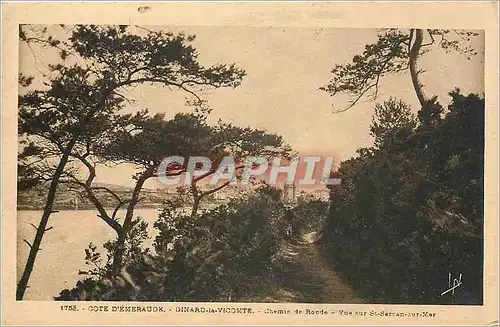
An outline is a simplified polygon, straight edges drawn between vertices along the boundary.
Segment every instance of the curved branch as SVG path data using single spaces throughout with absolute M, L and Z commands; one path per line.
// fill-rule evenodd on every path
M 108 188 L 106 187 L 100 186 L 98 187 L 92 187 L 93 190 L 103 190 L 110 194 L 111 195 L 120 203 L 124 202 L 117 194 Z
M 116 206 L 114 210 L 111 218 L 116 221 L 117 220 L 116 215 L 117 213 L 123 205 L 130 202 L 130 200 L 126 200 L 122 201 Z
M 409 54 L 409 65 L 412 83 L 418 99 L 421 106 L 423 106 L 428 101 L 423 91 L 423 87 L 420 83 L 419 78 L 419 74 L 417 62 L 420 50 L 422 46 L 423 40 L 423 29 L 415 29 L 415 40 Z
M 207 196 L 216 192 L 229 185 L 231 181 L 226 181 L 226 182 L 217 187 L 207 191 L 203 192 L 202 191 L 199 195 L 200 198 Z
M 74 183 L 83 187 L 89 199 L 95 207 L 99 213 L 98 217 L 105 221 L 110 227 L 114 229 L 118 236 L 119 237 L 123 232 L 123 228 L 114 218 L 116 211 L 111 218 L 107 212 L 100 200 L 99 200 L 94 193 L 94 189 L 91 185 L 96 175 L 95 171 L 95 167 L 89 162 L 85 156 L 82 156 L 73 154 L 71 155 L 77 158 L 86 166 L 89 171 L 89 175 L 85 183 L 80 181 L 74 176 L 70 175 Z M 118 196 L 108 189 L 107 189 L 110 193 L 115 195 L 119 202 L 119 203 L 123 202 Z

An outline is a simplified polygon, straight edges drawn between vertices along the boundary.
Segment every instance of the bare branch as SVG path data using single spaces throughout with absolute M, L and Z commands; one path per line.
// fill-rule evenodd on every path
M 115 208 L 112 215 L 111 219 L 115 220 L 115 221 L 117 220 L 116 215 L 120 209 L 123 205 L 130 202 L 132 200 L 123 200 L 125 201 L 121 201 Z
M 24 242 L 31 248 L 32 248 L 32 244 L 25 239 L 23 239 L 23 243 Z
M 93 190 L 103 190 L 110 194 L 111 195 L 120 203 L 124 202 L 123 201 L 117 194 L 110 189 L 106 187 L 100 186 L 98 187 L 92 187 Z
M 225 182 L 219 186 L 210 190 L 203 192 L 198 196 L 203 197 L 204 197 L 214 193 L 229 185 L 231 181 L 227 181 Z

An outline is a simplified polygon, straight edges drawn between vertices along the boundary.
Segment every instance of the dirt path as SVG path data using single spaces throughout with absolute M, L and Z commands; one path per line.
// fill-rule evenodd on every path
M 283 263 L 279 272 L 277 280 L 277 287 L 273 295 L 269 296 L 264 300 L 267 302 L 286 302 L 309 303 L 362 303 L 364 302 L 349 285 L 345 284 L 341 279 L 324 260 L 320 255 L 314 243 L 316 240 L 316 232 L 305 234 L 301 243 L 294 245 L 289 245 L 284 251 L 284 256 Z

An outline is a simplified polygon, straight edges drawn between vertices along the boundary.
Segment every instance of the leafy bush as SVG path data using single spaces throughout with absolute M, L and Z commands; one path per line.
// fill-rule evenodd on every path
M 326 219 L 328 211 L 329 203 L 325 201 L 319 199 L 315 199 L 299 198 L 297 205 L 293 208 L 292 212 L 293 222 L 295 230 L 295 235 L 301 235 L 307 233 L 316 231 L 321 230 Z
M 156 252 L 168 261 L 168 270 L 163 289 L 164 301 L 234 301 L 246 297 L 257 289 L 257 285 L 264 283 L 267 278 L 272 278 L 272 265 L 278 251 L 283 234 L 283 218 L 284 210 L 280 202 L 267 195 L 254 195 L 247 198 L 233 199 L 227 204 L 205 212 L 194 218 L 189 215 L 177 214 L 169 207 L 164 210 L 155 226 L 159 231 L 155 244 Z
M 359 150 L 359 157 L 343 162 L 335 177 L 342 178 L 342 186 L 331 188 L 331 205 L 322 240 L 326 252 L 338 269 L 373 302 L 386 303 L 482 304 L 483 240 L 483 226 L 484 100 L 476 95 L 463 96 L 457 90 L 450 93 L 452 100 L 447 111 L 433 98 L 419 112 L 417 121 L 402 103 L 393 101 L 378 107 L 372 128 L 377 144 L 371 148 Z M 463 283 L 454 294 L 441 295 L 448 287 L 448 273 L 457 278 L 462 273 Z
M 91 244 L 86 251 L 86 261 L 93 268 L 81 273 L 88 276 L 77 283 L 76 287 L 71 290 L 63 290 L 55 300 L 170 301 L 245 301 L 273 278 L 273 265 L 284 237 L 284 209 L 281 202 L 266 194 L 258 193 L 247 197 L 231 200 L 227 205 L 223 205 L 195 216 L 182 210 L 183 200 L 167 201 L 155 225 L 159 233 L 154 242 L 155 254 L 142 249 L 142 243 L 147 237 L 146 224 L 142 222 L 136 223 L 126 242 L 127 248 L 124 259 L 124 267 L 118 276 L 111 276 L 110 271 L 114 242 L 109 242 L 105 246 L 109 253 L 106 262 Z
M 123 260 L 125 269 L 124 267 L 119 276 L 111 276 L 111 272 L 112 260 L 116 242 L 115 240 L 106 242 L 103 246 L 107 251 L 107 255 L 105 259 L 92 242 L 85 251 L 85 263 L 89 266 L 89 270 L 79 271 L 80 275 L 87 276 L 77 282 L 76 287 L 70 290 L 66 289 L 60 292 L 59 296 L 55 297 L 55 300 L 68 301 L 80 301 L 84 300 L 93 301 L 106 300 L 110 301 L 137 300 L 148 300 L 137 298 L 138 294 L 137 289 L 144 288 L 145 282 L 140 287 L 136 281 L 147 282 L 143 275 L 139 276 L 144 271 L 151 268 L 149 267 L 145 270 L 148 261 L 151 261 L 151 256 L 148 248 L 144 249 L 142 245 L 145 240 L 149 238 L 147 232 L 148 224 L 139 218 L 132 222 L 134 223 L 125 243 L 125 251 Z

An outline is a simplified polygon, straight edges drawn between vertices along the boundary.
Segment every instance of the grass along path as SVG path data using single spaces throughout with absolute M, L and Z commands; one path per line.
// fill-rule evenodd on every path
M 346 284 L 340 277 L 325 261 L 321 256 L 315 244 L 317 237 L 316 231 L 304 235 L 301 241 L 294 245 L 290 244 L 283 251 L 283 256 L 282 263 L 278 270 L 275 287 L 270 294 L 263 298 L 259 299 L 262 302 L 284 302 L 307 303 L 347 303 L 352 304 L 364 302 L 349 285 Z

